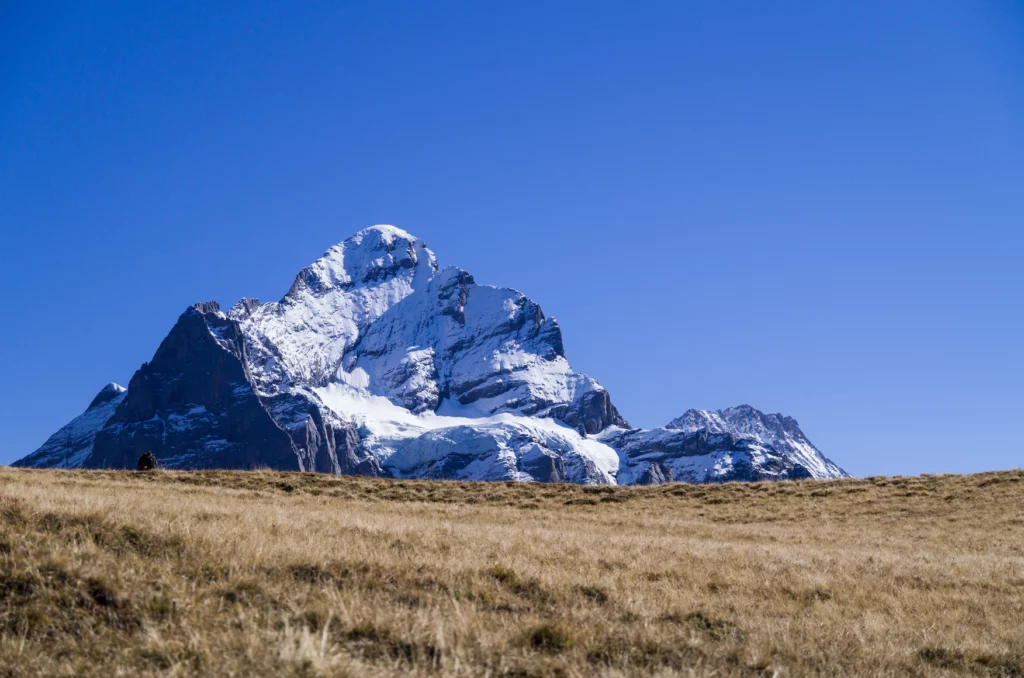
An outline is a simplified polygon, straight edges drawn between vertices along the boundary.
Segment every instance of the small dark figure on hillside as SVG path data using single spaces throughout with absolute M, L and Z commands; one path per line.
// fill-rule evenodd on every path
M 159 468 L 159 464 L 156 458 L 151 451 L 148 451 L 142 455 L 138 461 L 137 470 L 140 471 L 154 470 Z

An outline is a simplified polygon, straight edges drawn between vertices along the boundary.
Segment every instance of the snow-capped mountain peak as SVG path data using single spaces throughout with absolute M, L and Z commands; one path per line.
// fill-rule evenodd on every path
M 91 410 L 95 408 L 106 404 L 120 397 L 128 389 L 114 382 L 110 382 L 100 390 L 91 402 L 87 409 Z
M 744 404 L 722 410 L 711 410 L 691 409 L 667 424 L 666 428 L 680 429 L 685 431 L 706 430 L 713 432 L 732 432 L 738 434 L 748 434 L 773 441 L 781 437 L 794 436 L 805 438 L 797 422 L 794 418 L 778 414 L 766 414 L 749 405 Z
M 417 290 L 425 288 L 438 270 L 437 258 L 423 242 L 400 228 L 381 225 L 362 230 L 329 250 L 320 258 L 299 273 L 288 292 L 280 301 L 259 305 L 248 303 L 234 306 L 229 316 L 242 324 L 243 333 L 249 338 L 254 371 L 258 380 L 273 392 L 285 381 L 313 386 L 324 384 L 335 378 L 346 351 L 355 345 L 363 331 L 394 305 Z
M 802 431 L 794 418 L 780 414 L 766 414 L 746 404 L 721 410 L 705 410 L 691 409 L 667 424 L 666 428 L 691 433 L 702 431 L 714 434 L 728 434 L 741 439 L 749 439 L 774 448 L 803 466 L 816 478 L 825 478 L 844 474 L 836 465 L 822 455 Z
M 19 464 L 130 468 L 141 453 L 151 449 L 166 468 L 270 466 L 276 468 L 395 476 L 619 483 L 836 476 L 841 472 L 808 442 L 793 420 L 744 407 L 715 412 L 691 410 L 663 429 L 631 430 L 597 380 L 573 370 L 566 358 L 560 326 L 533 300 L 516 290 L 478 284 L 470 273 L 453 266 L 439 268 L 437 257 L 421 240 L 394 226 L 379 225 L 357 232 L 302 270 L 281 300 L 267 303 L 244 297 L 225 314 L 214 301 L 188 307 L 148 363 L 144 363 L 125 389 L 106 386 L 86 412 L 71 424 Z
M 318 260 L 300 272 L 286 298 L 299 297 L 304 289 L 319 297 L 334 288 L 350 289 L 357 286 L 376 286 L 396 277 L 407 279 L 431 275 L 438 270 L 437 258 L 422 241 L 403 230 L 389 225 L 378 225 L 360 231 L 341 243 L 332 247 Z

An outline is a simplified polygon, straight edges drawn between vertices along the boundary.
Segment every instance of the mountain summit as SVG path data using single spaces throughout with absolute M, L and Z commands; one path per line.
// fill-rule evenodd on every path
M 597 380 L 573 370 L 565 357 L 559 324 L 517 290 L 480 285 L 462 268 L 444 267 L 422 241 L 394 226 L 373 226 L 345 240 L 298 274 L 284 298 L 273 303 L 244 298 L 225 313 L 216 302 L 197 303 L 185 310 L 149 362 L 142 365 L 125 389 L 113 383 L 102 389 L 87 410 L 14 465 L 43 467 L 134 468 L 140 454 L 152 450 L 163 468 L 269 468 L 415 478 L 560 481 L 593 484 L 659 483 L 674 480 L 704 482 L 737 479 L 828 478 L 846 475 L 814 447 L 791 418 L 764 414 L 748 406 L 718 411 L 690 410 L 661 429 L 631 429 Z

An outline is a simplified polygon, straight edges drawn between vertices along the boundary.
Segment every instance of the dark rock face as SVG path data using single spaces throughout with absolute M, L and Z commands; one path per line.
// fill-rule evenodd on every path
M 285 392 L 274 396 L 261 396 L 253 389 L 244 359 L 246 345 L 236 323 L 222 314 L 216 304 L 206 303 L 187 308 L 151 360 L 138 370 L 129 384 L 128 395 L 96 437 L 93 452 L 82 462 L 85 468 L 131 468 L 141 453 L 151 450 L 168 468 L 208 468 L 245 469 L 266 466 L 282 470 L 311 470 L 339 473 L 381 474 L 379 468 L 357 457 L 358 434 L 330 415 L 326 416 L 311 394 Z
M 551 415 L 578 429 L 584 434 L 595 434 L 612 425 L 628 429 L 629 425 L 621 416 L 613 404 L 606 390 L 587 392 L 579 401 L 553 410 Z
M 259 298 L 254 298 L 242 297 L 235 305 L 232 310 L 242 314 L 248 315 L 255 309 L 259 307 L 260 303 Z
M 202 304 L 185 311 L 150 361 L 140 368 L 129 382 L 128 394 L 105 427 L 97 434 L 93 452 L 82 464 L 87 468 L 131 468 L 142 453 L 150 450 L 169 467 L 248 468 L 266 464 L 286 470 L 299 470 L 298 456 L 287 433 L 275 424 L 248 383 L 245 369 L 236 355 L 224 348 L 213 333 L 216 328 L 230 337 L 231 325 L 219 317 L 216 309 L 201 310 Z
M 526 455 L 520 460 L 519 465 L 520 470 L 528 474 L 538 481 L 555 483 L 566 482 L 567 474 L 564 460 L 559 456 L 548 455 L 538 452 Z
M 646 469 L 637 477 L 636 484 L 641 485 L 659 485 L 672 482 L 673 478 L 673 472 L 671 468 L 661 463 L 655 462 L 648 465 Z
M 439 286 L 438 297 L 441 314 L 451 317 L 460 325 L 464 326 L 466 321 L 464 309 L 468 300 L 469 286 L 475 284 L 473 276 L 461 269 Z
M 747 443 L 730 434 L 711 434 L 706 431 L 680 432 L 655 437 L 648 435 L 648 431 L 637 429 L 620 434 L 615 443 L 628 448 L 642 448 L 645 456 L 660 455 L 666 457 L 689 457 L 706 455 L 725 450 L 746 451 Z
M 380 476 L 384 474 L 377 459 L 365 455 L 360 448 L 360 438 L 355 428 L 343 422 L 321 404 L 314 394 L 303 389 L 262 398 L 262 402 L 273 415 L 277 423 L 288 432 L 298 456 L 301 470 L 342 474 Z

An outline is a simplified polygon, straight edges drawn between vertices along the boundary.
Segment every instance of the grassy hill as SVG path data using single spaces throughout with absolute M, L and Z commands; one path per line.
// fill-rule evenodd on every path
M 634 488 L 406 481 L 265 472 L 143 473 L 0 469 L 0 675 L 480 675 L 507 676 L 676 675 L 960 675 L 1024 676 L 1024 471 L 959 476 Z

